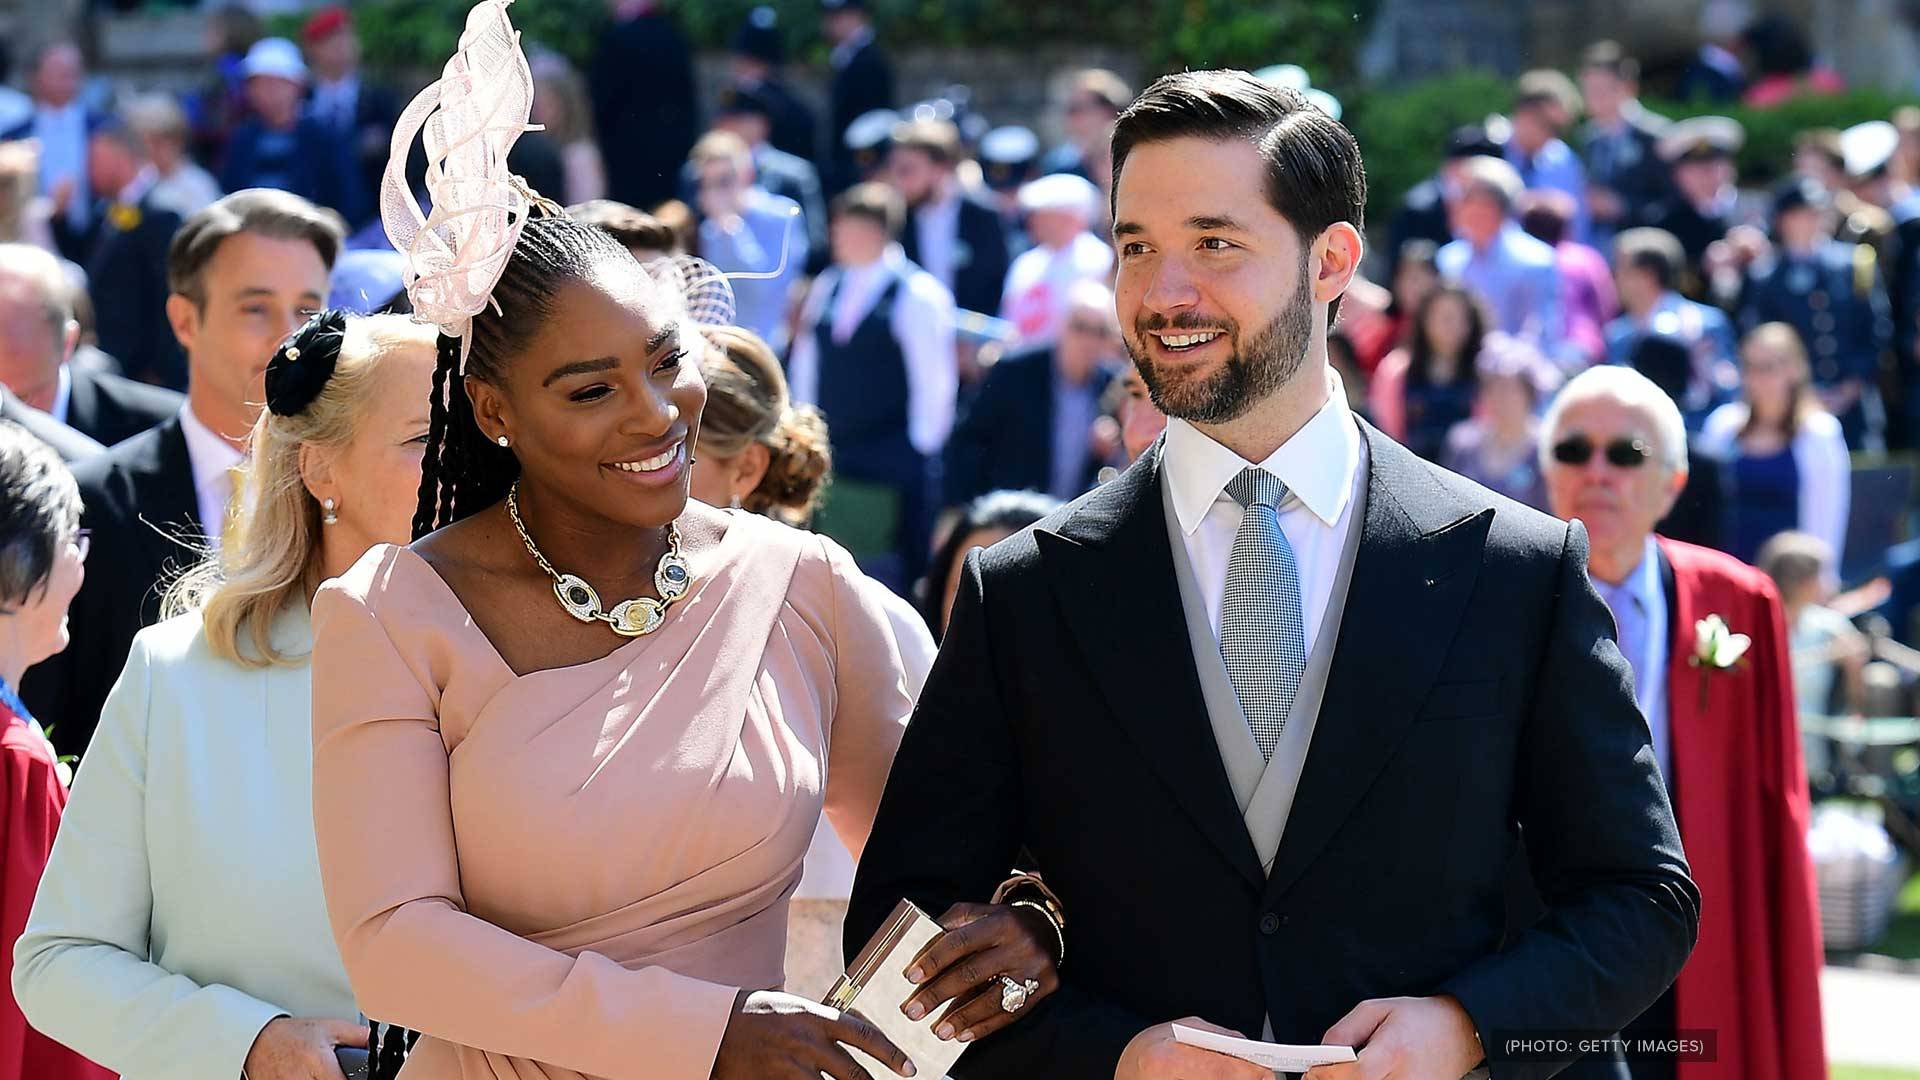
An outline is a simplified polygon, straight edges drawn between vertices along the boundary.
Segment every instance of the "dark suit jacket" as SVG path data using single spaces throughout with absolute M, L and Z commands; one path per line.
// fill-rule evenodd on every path
M 70 466 L 103 453 L 106 447 L 96 440 L 57 421 L 47 414 L 25 404 L 4 388 L 0 386 L 0 420 L 10 421 L 17 424 L 49 446 Z
M 177 415 L 184 402 L 184 396 L 176 392 L 118 376 L 69 366 L 71 387 L 66 424 L 107 446 L 112 446 L 159 425 Z
M 286 190 L 339 213 L 348 223 L 364 221 L 368 210 L 351 146 L 322 121 L 303 114 L 294 131 L 294 148 L 288 156 L 270 155 L 266 150 L 269 134 L 258 119 L 248 119 L 235 130 L 228 144 L 225 162 L 218 178 L 227 193 L 251 187 L 274 187 Z
M 861 115 L 874 110 L 892 108 L 895 101 L 895 85 L 892 67 L 876 42 L 870 41 L 851 56 L 846 66 L 835 72 L 830 89 L 830 160 L 833 164 L 829 181 L 829 194 L 836 194 L 857 182 L 859 178 L 852 152 L 847 148 L 844 137 L 849 125 Z
M 936 915 L 958 900 L 985 900 L 1025 847 L 1065 904 L 1071 937 L 1062 988 L 1009 1028 L 980 1041 L 954 1069 L 963 1080 L 1006 1077 L 1108 1080 L 1127 1042 L 1147 1027 L 1193 1014 L 1256 1035 L 1269 1020 L 1279 1042 L 1311 1043 L 1364 998 L 1449 993 L 1465 1007 L 1492 1053 L 1502 1032 L 1617 1029 L 1655 1000 L 1680 970 L 1698 931 L 1699 903 L 1609 615 L 1587 580 L 1585 529 L 1555 520 L 1428 464 L 1368 426 L 1371 459 L 1363 528 L 1320 718 L 1275 862 L 1263 871 L 1221 761 L 1193 662 L 1162 509 L 1160 450 L 1035 527 L 967 559 L 949 631 L 898 753 L 853 889 L 845 939 L 851 956 L 903 895 Z M 1504 941 L 1507 875 L 1519 825 L 1526 829 L 1531 868 L 1551 910 L 1534 929 Z M 1495 1066 L 1501 1078 L 1545 1078 L 1565 1062 Z
M 362 225 L 377 212 L 379 187 L 390 153 L 391 134 L 401 110 L 401 100 L 391 88 L 370 81 L 362 74 L 355 98 L 354 116 L 350 125 L 344 128 L 333 123 L 332 118 L 313 115 L 333 131 L 346 148 L 352 161 L 352 174 L 358 187 L 362 215 L 359 220 L 350 220 L 350 230 Z M 313 96 L 310 90 L 308 97 L 308 110 L 312 107 Z
M 177 416 L 81 464 L 74 471 L 83 502 L 82 526 L 91 530 L 92 542 L 85 579 L 69 611 L 71 642 L 66 650 L 29 670 L 20 692 L 34 715 L 50 726 L 61 754 L 81 754 L 97 724 L 102 704 L 123 667 L 135 633 L 158 619 L 161 591 L 178 570 L 195 563 L 204 544 L 186 442 Z
M 609 196 L 647 211 L 678 195 L 678 173 L 696 138 L 697 111 L 691 48 L 666 14 L 645 14 L 613 25 L 606 31 L 588 72 L 595 125 L 606 166 Z
M 185 357 L 173 334 L 165 306 L 169 292 L 166 275 L 168 247 L 182 220 L 173 212 L 157 207 L 148 196 L 130 210 L 106 202 L 100 203 L 86 267 L 89 293 L 95 313 L 99 348 L 119 361 L 123 371 L 137 378 L 178 389 L 186 383 Z
M 958 240 L 954 252 L 955 259 L 953 291 L 956 304 L 960 309 L 993 315 L 999 312 L 1011 259 L 1005 228 L 996 210 L 970 197 L 962 196 L 957 221 Z M 909 259 L 919 262 L 918 211 L 909 212 L 901 238 L 902 248 Z
M 994 490 L 1027 490 L 1048 492 L 1052 487 L 1054 408 L 1053 350 L 1044 347 L 1006 356 L 990 368 L 977 391 L 961 407 L 945 450 L 944 481 L 946 506 L 959 505 Z M 1090 486 L 1100 464 L 1087 455 L 1080 470 L 1085 486 Z M 1097 391 L 1105 390 L 1105 373 L 1096 375 Z

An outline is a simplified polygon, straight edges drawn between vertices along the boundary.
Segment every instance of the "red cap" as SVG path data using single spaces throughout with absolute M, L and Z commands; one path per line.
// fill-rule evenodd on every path
M 345 7 L 337 4 L 324 7 L 315 12 L 303 26 L 302 37 L 307 44 L 313 44 L 351 25 L 350 16 Z

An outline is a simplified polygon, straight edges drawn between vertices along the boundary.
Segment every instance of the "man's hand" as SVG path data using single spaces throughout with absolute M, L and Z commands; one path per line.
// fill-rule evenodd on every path
M 1115 1080 L 1272 1080 L 1272 1071 L 1254 1063 L 1177 1042 L 1172 1032 L 1172 1024 L 1162 1024 L 1142 1032 L 1128 1044 L 1116 1068 Z M 1184 1026 L 1236 1037 L 1245 1036 L 1193 1016 L 1177 1022 Z
M 1353 1046 L 1358 1052 L 1356 1062 L 1316 1067 L 1305 1074 L 1303 1080 L 1458 1080 L 1477 1066 L 1485 1056 L 1473 1022 L 1457 1000 L 1449 996 L 1422 998 L 1406 997 L 1363 1001 L 1324 1034 L 1323 1044 Z

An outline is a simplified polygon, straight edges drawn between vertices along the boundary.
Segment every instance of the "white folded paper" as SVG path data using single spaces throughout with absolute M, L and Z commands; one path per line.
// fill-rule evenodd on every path
M 1176 1042 L 1234 1057 L 1267 1067 L 1277 1072 L 1297 1073 L 1322 1065 L 1352 1062 L 1357 1059 L 1353 1048 L 1346 1046 L 1320 1045 L 1314 1046 L 1276 1044 L 1224 1035 L 1176 1024 L 1171 1025 Z

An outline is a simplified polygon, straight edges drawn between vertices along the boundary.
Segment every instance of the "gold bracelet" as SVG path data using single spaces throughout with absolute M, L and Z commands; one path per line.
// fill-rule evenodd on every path
M 1001 883 L 993 893 L 990 903 L 999 904 L 1007 902 L 1007 898 L 1017 890 L 1031 888 L 1039 893 L 1051 914 L 1051 920 L 1063 928 L 1065 920 L 1064 904 L 1037 873 L 1020 871 L 1016 869 L 1011 877 Z
M 1033 900 L 1022 899 L 1014 901 L 1009 907 L 1016 908 L 1030 908 L 1038 912 L 1046 921 L 1055 933 L 1058 946 L 1058 953 L 1055 959 L 1056 967 L 1063 965 L 1065 948 L 1064 935 L 1061 923 L 1046 905 Z

